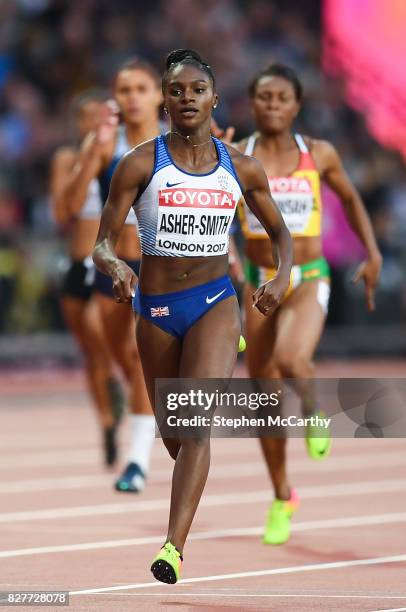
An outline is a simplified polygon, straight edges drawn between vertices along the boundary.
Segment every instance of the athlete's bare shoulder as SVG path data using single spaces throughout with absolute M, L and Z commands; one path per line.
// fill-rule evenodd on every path
M 58 148 L 53 154 L 50 165 L 50 177 L 51 183 L 57 182 L 58 185 L 60 181 L 65 180 L 66 176 L 72 171 L 78 158 L 78 150 L 72 146 L 64 146 Z
M 305 135 L 303 138 L 311 153 L 329 153 L 335 149 L 332 143 L 326 140 L 322 139 L 313 138 Z
M 151 155 L 151 153 L 154 157 L 155 151 L 155 146 L 156 138 L 155 138 L 148 140 L 136 146 L 127 153 L 127 156 L 129 153 L 136 152 L 140 154 L 149 155 Z
M 152 167 L 154 163 L 155 151 L 155 139 L 151 139 L 134 147 L 123 156 L 122 161 L 125 161 L 127 166 L 131 167 L 131 166 L 143 164 L 150 165 L 152 162 Z
M 248 138 L 245 138 L 237 142 L 232 142 L 231 145 L 233 147 L 239 151 L 240 153 L 244 153 L 245 150 L 247 146 L 248 140 Z
M 253 157 L 243 154 L 233 146 L 229 145 L 225 145 L 228 151 L 232 160 L 233 164 L 242 184 L 247 187 L 258 181 L 262 182 L 265 176 L 263 166 L 260 161 Z
M 234 145 L 230 145 L 226 144 L 227 150 L 234 164 L 236 163 L 254 167 L 255 166 L 261 166 L 257 159 L 251 156 L 247 155 Z M 240 141 L 243 142 L 245 141 Z
M 115 173 L 121 182 L 126 183 L 130 183 L 136 185 L 141 185 L 147 182 L 150 178 L 154 168 L 155 150 L 155 138 L 138 145 L 123 155 L 123 156 L 118 165 Z
M 336 149 L 332 143 L 326 140 L 312 138 L 305 136 L 304 139 L 320 173 L 323 173 L 326 168 L 339 162 L 340 158 Z

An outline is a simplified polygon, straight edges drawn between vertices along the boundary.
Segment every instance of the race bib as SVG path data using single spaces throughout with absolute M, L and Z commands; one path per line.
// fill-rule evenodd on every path
M 314 197 L 310 181 L 305 177 L 277 177 L 268 180 L 272 196 L 276 203 L 289 230 L 293 234 L 305 234 L 309 225 L 314 206 Z
M 237 202 L 229 191 L 217 189 L 199 189 L 191 188 L 171 187 L 159 190 L 157 229 L 155 246 L 174 255 L 198 255 L 205 256 L 226 254 L 228 250 L 228 235 L 235 212 Z

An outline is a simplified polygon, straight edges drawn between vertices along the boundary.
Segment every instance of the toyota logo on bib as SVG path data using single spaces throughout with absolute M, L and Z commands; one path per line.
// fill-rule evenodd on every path
M 185 207 L 226 209 L 230 210 L 234 209 L 236 205 L 236 201 L 233 197 L 232 193 L 226 191 L 215 189 L 171 188 L 159 190 L 159 206 Z

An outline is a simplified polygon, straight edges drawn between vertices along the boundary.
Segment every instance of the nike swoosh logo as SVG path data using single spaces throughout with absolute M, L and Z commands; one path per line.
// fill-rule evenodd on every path
M 182 182 L 172 183 L 167 182 L 166 185 L 167 188 L 170 188 L 178 185 L 183 183 L 183 180 Z
M 221 292 L 210 298 L 207 295 L 206 298 L 206 303 L 209 304 L 210 304 L 223 294 L 226 290 L 227 289 L 223 289 Z

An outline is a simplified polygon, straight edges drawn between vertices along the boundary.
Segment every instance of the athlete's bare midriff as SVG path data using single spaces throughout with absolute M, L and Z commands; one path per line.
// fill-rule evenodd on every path
M 208 257 L 169 257 L 150 255 L 143 255 L 140 278 L 140 286 L 141 292 L 147 295 L 156 295 L 164 293 L 180 291 L 187 289 L 209 282 L 227 274 L 228 270 L 228 255 Z
M 99 219 L 77 219 L 74 223 L 69 235 L 69 253 L 71 258 L 76 261 L 84 259 L 90 255 L 94 247 L 100 222 Z
M 294 253 L 294 265 L 300 265 L 309 262 L 322 256 L 322 243 L 321 236 L 313 237 L 298 237 L 293 239 Z M 275 266 L 272 250 L 271 241 L 265 238 L 261 239 L 247 239 L 245 243 L 245 254 L 255 265 L 268 268 L 271 268 Z

